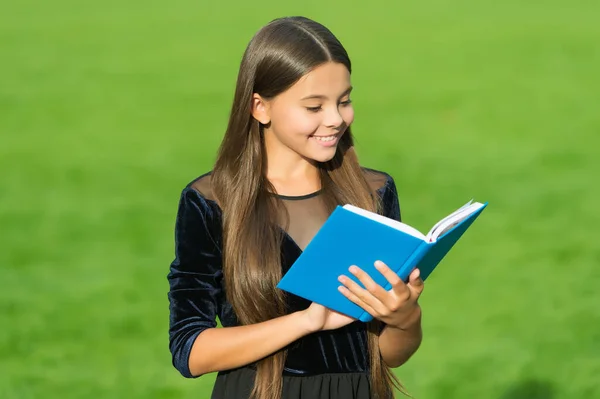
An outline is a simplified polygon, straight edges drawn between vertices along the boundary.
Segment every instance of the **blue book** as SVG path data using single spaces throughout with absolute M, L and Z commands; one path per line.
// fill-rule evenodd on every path
M 407 281 L 410 274 L 415 268 L 419 268 L 422 280 L 426 280 L 440 262 L 486 207 L 488 203 L 470 202 L 439 221 L 426 235 L 409 225 L 351 205 L 338 206 L 327 220 L 278 284 L 278 288 L 364 322 L 372 321 L 373 317 L 363 309 L 349 300 L 338 291 L 339 284 L 338 277 L 343 274 L 362 285 L 347 269 L 352 265 L 356 265 L 366 272 L 377 283 L 389 291 L 390 285 L 385 278 L 374 266 L 376 260 L 382 261 L 398 274 L 403 281 Z

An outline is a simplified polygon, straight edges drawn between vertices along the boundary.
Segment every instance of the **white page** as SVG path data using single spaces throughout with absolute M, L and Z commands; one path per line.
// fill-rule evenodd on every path
M 470 201 L 449 215 L 443 218 L 433 226 L 427 234 L 427 238 L 431 237 L 434 231 L 442 224 L 449 219 L 452 218 L 461 212 L 473 203 L 473 200 L 470 200 Z
M 404 223 L 391 219 L 377 213 L 371 212 L 349 204 L 344 205 L 343 208 L 350 211 L 381 223 L 393 228 L 404 232 L 417 238 L 422 239 L 428 242 L 432 242 L 436 240 L 446 232 L 483 206 L 483 204 L 471 200 L 449 215 L 445 217 L 435 224 L 429 232 L 425 235 L 413 227 Z
M 483 206 L 484 205 L 476 201 L 475 203 L 471 203 L 466 206 L 461 208 L 456 212 L 446 218 L 428 233 L 426 240 L 429 242 L 433 242 L 435 241 L 444 234 Z
M 425 240 L 425 235 L 420 232 L 416 229 L 404 223 L 394 220 L 373 212 L 368 211 L 358 207 L 348 204 L 343 206 L 343 208 L 355 213 L 376 221 L 396 229 L 404 232 L 418 238 Z

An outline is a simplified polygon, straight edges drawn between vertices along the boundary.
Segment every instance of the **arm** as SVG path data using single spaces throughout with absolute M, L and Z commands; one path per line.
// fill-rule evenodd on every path
M 379 337 L 379 347 L 381 356 L 388 367 L 393 368 L 398 367 L 406 362 L 417 350 L 422 342 L 421 309 L 417 301 L 423 289 L 423 282 L 419 277 L 419 270 L 413 271 L 409 279 L 409 283 L 404 284 L 395 273 L 384 264 L 377 262 L 375 266 L 383 274 L 393 288 L 387 292 L 373 281 L 368 275 L 358 268 L 351 272 L 361 281 L 365 289 L 361 288 L 350 280 L 343 276 L 341 281 L 346 287 L 340 290 L 344 295 L 382 322 L 384 326 Z M 401 222 L 401 216 L 397 192 L 394 180 L 388 175 L 384 186 L 380 195 L 383 203 L 383 215 Z
M 302 313 L 295 313 L 254 325 L 224 328 L 216 328 L 216 318 L 224 300 L 221 250 L 218 245 L 220 222 L 215 207 L 208 202 L 195 190 L 187 188 L 183 192 L 180 200 L 175 229 L 175 259 L 172 263 L 168 277 L 169 285 L 170 321 L 169 338 L 174 367 L 185 377 L 194 378 L 206 373 L 234 368 L 252 363 L 281 349 L 287 345 L 310 332 Z
M 402 328 L 394 327 L 389 325 L 385 325 L 379 339 L 380 352 L 384 361 L 388 367 L 393 368 L 398 367 L 405 363 L 418 349 L 422 341 L 421 316 L 420 306 L 411 318 L 406 327 Z
M 297 312 L 257 324 L 225 328 L 213 328 L 203 331 L 194 342 L 189 359 L 189 368 L 192 375 L 197 376 L 211 372 L 236 368 L 255 362 L 281 349 L 300 338 L 310 333 L 310 329 L 302 312 Z
M 193 345 L 189 360 L 189 367 L 191 374 L 195 376 L 211 372 L 235 368 L 249 364 L 268 356 L 304 336 L 318 331 L 335 329 L 340 328 L 354 321 L 354 319 L 330 310 L 313 302 L 307 309 L 257 324 L 236 327 L 207 329 L 198 336 Z
M 392 368 L 398 367 L 406 362 L 417 350 L 421 344 L 423 335 L 421 325 L 421 309 L 419 306 L 415 312 L 414 317 L 411 318 L 405 328 L 398 328 L 388 325 L 384 325 L 379 341 L 381 355 L 388 366 Z M 384 215 L 401 222 L 401 214 L 397 190 L 394 180 L 389 176 L 383 193 Z
M 221 283 L 222 279 L 221 252 L 215 240 L 218 236 L 215 227 L 219 222 L 215 217 L 215 210 L 194 190 L 186 189 L 182 194 L 176 221 L 176 259 L 172 262 L 168 279 L 170 287 L 168 296 L 170 313 L 169 344 L 175 368 L 185 377 L 192 378 L 211 372 L 235 368 L 255 362 L 281 349 L 305 335 L 321 330 L 338 328 L 353 321 L 352 319 L 332 312 L 319 305 L 313 304 L 305 310 L 253 325 L 222 328 L 216 328 L 216 318 L 224 298 Z
M 343 285 L 340 290 L 348 299 L 364 309 L 375 318 L 384 323 L 383 329 L 379 337 L 379 345 L 381 356 L 388 367 L 398 367 L 407 361 L 419 347 L 422 339 L 421 320 L 421 309 L 418 303 L 418 299 L 423 289 L 424 285 L 418 269 L 414 270 L 409 277 L 409 282 L 405 283 L 386 265 L 378 260 L 374 265 L 386 278 L 391 285 L 391 290 L 386 290 L 375 282 L 367 273 L 355 266 L 350 267 L 350 272 L 356 276 L 365 288 L 343 275 L 340 280 Z

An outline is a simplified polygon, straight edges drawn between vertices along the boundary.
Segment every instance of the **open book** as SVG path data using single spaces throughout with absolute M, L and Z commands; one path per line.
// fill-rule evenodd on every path
M 356 265 L 366 272 L 374 281 L 386 289 L 391 287 L 385 278 L 374 266 L 375 261 L 380 260 L 390 267 L 405 281 L 415 268 L 419 268 L 422 280 L 426 279 L 486 207 L 488 203 L 469 202 L 437 222 L 427 234 L 423 234 L 412 226 L 351 205 L 338 206 L 278 284 L 278 288 L 365 322 L 372 320 L 372 316 L 364 310 L 350 301 L 338 291 L 338 276 L 345 275 L 363 286 L 347 269 L 352 265 Z
M 419 231 L 413 227 L 404 223 L 386 217 L 379 214 L 362 209 L 352 205 L 343 205 L 345 209 L 387 225 L 391 227 L 412 235 L 428 242 L 433 242 L 435 241 L 476 211 L 485 206 L 484 204 L 472 200 L 454 212 L 437 222 L 425 236 Z

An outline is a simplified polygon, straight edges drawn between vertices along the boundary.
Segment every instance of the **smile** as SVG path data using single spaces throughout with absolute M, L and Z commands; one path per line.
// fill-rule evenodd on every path
M 320 141 L 326 142 L 335 140 L 338 137 L 335 135 L 331 135 L 333 136 L 312 136 L 316 139 Z
M 311 136 L 310 138 L 314 139 L 316 143 L 324 147 L 332 147 L 336 146 L 341 136 L 341 134 L 334 134 L 336 135 L 322 136 Z

